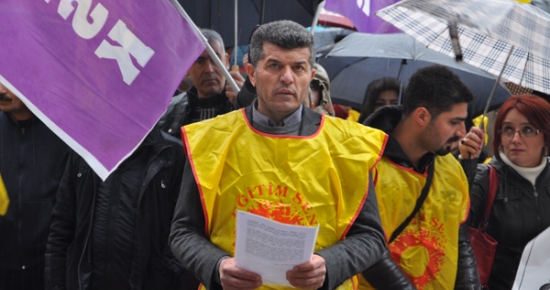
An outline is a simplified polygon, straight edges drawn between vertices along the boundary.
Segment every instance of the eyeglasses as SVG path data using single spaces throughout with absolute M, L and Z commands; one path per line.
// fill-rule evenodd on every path
M 516 131 L 516 129 L 512 127 L 506 126 L 499 130 L 497 133 L 503 137 L 509 138 L 513 138 L 513 137 L 517 131 L 521 137 L 526 138 L 530 138 L 534 137 L 540 133 L 540 131 L 530 126 L 525 126 Z

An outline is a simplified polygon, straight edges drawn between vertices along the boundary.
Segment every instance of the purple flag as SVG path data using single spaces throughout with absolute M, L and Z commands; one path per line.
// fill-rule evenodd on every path
M 400 33 L 401 31 L 397 28 L 386 22 L 379 17 L 375 15 L 375 12 L 389 5 L 399 2 L 399 0 L 326 0 L 324 8 L 329 11 L 335 12 L 344 16 L 351 20 L 351 21 L 359 32 L 378 34 L 387 33 Z
M 169 0 L 142 1 L 130 0 L 1 0 L 0 5 L 0 81 L 22 99 L 29 108 L 59 136 L 86 160 L 98 175 L 104 179 L 128 156 L 136 149 L 166 109 L 173 93 L 191 65 L 204 50 L 204 44 Z

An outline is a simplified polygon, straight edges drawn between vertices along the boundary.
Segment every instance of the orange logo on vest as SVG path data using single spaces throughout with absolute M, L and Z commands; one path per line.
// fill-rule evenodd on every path
M 299 192 L 289 192 L 289 187 L 282 185 L 276 185 L 271 182 L 267 184 L 262 184 L 246 188 L 246 193 L 239 194 L 237 201 L 237 209 L 245 211 L 269 218 L 273 220 L 287 224 L 311 226 L 318 224 L 315 213 L 310 203 L 306 200 L 304 195 Z

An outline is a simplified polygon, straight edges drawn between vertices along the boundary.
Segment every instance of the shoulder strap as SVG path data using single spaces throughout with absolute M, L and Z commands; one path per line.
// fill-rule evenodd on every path
M 479 227 L 480 229 L 484 229 L 489 218 L 489 217 L 495 197 L 496 197 L 496 193 L 498 189 L 498 185 L 499 179 L 498 174 L 495 168 L 491 165 L 487 165 L 489 169 L 489 187 L 486 205 L 483 215 L 480 221 Z
M 393 242 L 401 233 L 407 226 L 414 217 L 418 212 L 422 206 L 425 200 L 430 189 L 434 173 L 435 161 L 428 166 L 428 174 L 426 182 L 418 199 L 417 199 L 415 207 L 412 212 L 402 223 L 393 233 L 388 243 Z

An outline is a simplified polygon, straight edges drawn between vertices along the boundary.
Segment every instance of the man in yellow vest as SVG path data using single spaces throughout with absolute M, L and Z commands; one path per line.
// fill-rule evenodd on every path
M 465 123 L 468 103 L 473 99 L 472 92 L 446 67 L 436 65 L 420 69 L 411 77 L 405 92 L 402 106 L 391 106 L 380 109 L 367 118 L 363 124 L 381 129 L 390 135 L 382 160 L 378 163 L 374 172 L 375 186 L 382 224 L 392 259 L 412 282 L 417 289 L 480 289 L 475 260 L 469 239 L 466 221 L 469 208 L 468 182 L 459 162 L 449 153 L 453 143 L 465 135 Z M 362 274 L 370 282 L 379 282 L 384 277 L 390 277 L 395 268 L 393 264 L 383 260 Z
M 180 195 L 176 206 L 170 239 L 173 252 L 186 268 L 195 273 L 206 289 L 294 289 L 286 286 L 262 284 L 262 276 L 235 266 L 235 215 L 237 210 L 253 213 L 284 223 L 305 226 L 320 226 L 314 253 L 309 262 L 296 266 L 286 273 L 286 280 L 296 288 L 315 289 L 355 289 L 358 285 L 356 275 L 378 261 L 386 250 L 370 176 L 386 142 L 386 135 L 381 131 L 314 112 L 302 104 L 307 95 L 310 82 L 315 72 L 311 67 L 314 61 L 313 38 L 304 27 L 290 21 L 278 21 L 262 25 L 252 35 L 247 73 L 258 94 L 258 99 L 250 106 L 212 119 L 183 127 L 182 136 L 188 159 L 184 173 Z

